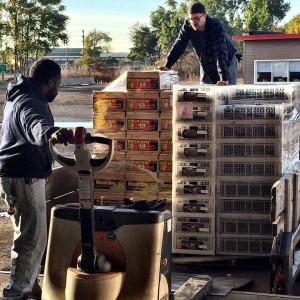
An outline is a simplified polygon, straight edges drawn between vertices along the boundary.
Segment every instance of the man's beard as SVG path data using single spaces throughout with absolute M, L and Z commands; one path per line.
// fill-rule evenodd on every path
M 47 102 L 49 103 L 53 102 L 56 97 L 58 94 L 58 93 L 52 90 L 49 90 L 45 97 Z

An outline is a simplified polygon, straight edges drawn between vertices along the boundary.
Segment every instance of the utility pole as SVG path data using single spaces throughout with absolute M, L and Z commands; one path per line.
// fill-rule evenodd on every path
M 82 49 L 83 59 L 84 57 L 84 37 L 85 39 L 84 34 L 84 30 L 82 30 Z

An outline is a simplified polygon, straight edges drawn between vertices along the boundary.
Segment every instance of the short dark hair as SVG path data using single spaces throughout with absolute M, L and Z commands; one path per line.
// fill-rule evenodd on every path
M 206 13 L 206 11 L 205 7 L 202 3 L 198 2 L 193 3 L 189 8 L 188 11 L 189 14 L 200 13 Z
M 55 61 L 48 59 L 41 59 L 37 61 L 31 66 L 29 73 L 29 78 L 35 82 L 37 84 L 39 84 L 48 83 L 51 78 L 55 78 L 61 75 L 61 68 Z

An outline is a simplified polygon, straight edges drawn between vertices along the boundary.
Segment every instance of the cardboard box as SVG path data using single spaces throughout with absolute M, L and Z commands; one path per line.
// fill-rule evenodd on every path
M 126 93 L 126 110 L 129 111 L 134 111 L 138 110 L 145 111 L 158 111 L 159 107 L 159 92 L 155 91 L 130 91 Z
M 126 122 L 126 130 L 129 131 L 142 131 L 157 132 L 159 129 L 159 117 L 158 113 L 140 112 L 129 112 L 127 113 Z
M 141 154 L 152 153 L 154 154 L 159 152 L 159 133 L 157 132 L 139 132 L 138 134 L 134 132 L 128 132 L 127 137 L 127 139 L 126 150 L 128 154 L 141 153 Z
M 161 91 L 160 94 L 160 102 L 159 107 L 160 111 L 172 111 L 173 95 L 172 91 Z
M 155 173 L 159 172 L 158 171 L 158 154 L 150 155 L 142 155 L 130 154 L 126 154 L 126 159 L 127 169 L 129 173 L 145 173 L 143 170 L 149 171 Z
M 113 113 L 108 113 L 102 114 L 98 113 L 93 115 L 93 127 L 95 131 L 96 132 L 101 131 L 105 132 L 106 130 L 115 131 L 125 131 L 125 113 L 117 112 L 115 113 L 111 112 Z
M 171 112 L 164 112 L 160 114 L 160 130 L 163 131 L 172 131 L 172 116 Z
M 138 72 L 128 71 L 127 74 L 126 82 L 126 86 L 127 90 L 159 90 L 160 88 L 160 80 L 159 71 L 148 71 Z
M 93 94 L 93 109 L 95 113 L 104 113 L 110 111 L 124 111 L 125 109 L 125 93 L 123 92 L 116 92 L 94 91 Z

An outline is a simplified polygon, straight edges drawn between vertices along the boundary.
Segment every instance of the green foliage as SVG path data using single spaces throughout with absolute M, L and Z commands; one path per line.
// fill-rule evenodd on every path
M 108 56 L 110 57 L 102 58 L 100 58 L 100 62 L 101 66 L 105 67 L 116 66 L 119 64 L 118 58 L 117 60 L 115 57 Z
M 270 14 L 272 21 L 273 24 L 276 25 L 282 20 L 283 20 L 286 15 L 286 14 L 290 9 L 291 8 L 290 3 L 285 3 L 285 0 L 268 0 L 268 10 Z
M 300 33 L 300 14 L 298 14 L 294 16 L 288 23 L 284 25 L 284 29 L 285 33 L 293 34 L 298 33 Z
M 218 0 L 220 1 L 214 0 L 204 0 L 200 2 L 205 5 L 207 13 L 212 16 L 220 20 L 226 31 L 229 36 L 236 34 L 241 32 L 242 28 L 237 28 L 236 25 L 241 23 L 236 21 L 241 18 L 241 13 L 246 5 L 248 0 Z
M 182 25 L 184 21 L 187 16 L 187 7 L 188 7 L 186 3 L 182 3 L 178 6 L 176 1 L 169 0 L 165 2 L 167 3 L 167 8 L 160 6 L 159 5 L 158 9 L 150 14 L 150 23 L 152 27 L 153 31 L 157 38 L 157 45 L 160 52 L 166 54 L 169 49 L 175 40 Z
M 247 30 L 267 30 L 271 28 L 272 24 L 272 20 L 268 7 L 268 0 L 250 0 L 247 5 L 244 13 L 245 19 L 245 23 Z
M 66 26 L 68 18 L 64 13 L 65 7 L 61 4 L 61 0 L 38 0 L 32 1 L 16 0 L 1 1 L 0 11 L 2 36 L 2 47 L 3 51 L 7 51 L 8 55 L 4 58 L 7 62 L 13 52 L 15 63 L 15 72 L 25 73 L 28 69 L 30 61 L 36 59 L 38 56 L 47 54 L 53 47 L 57 47 L 60 42 L 68 43 L 68 36 L 66 32 Z
M 89 32 L 87 36 L 85 37 L 84 42 L 84 46 L 82 54 L 83 54 L 83 58 L 76 60 L 76 64 L 83 65 L 87 66 L 93 64 L 99 63 L 101 53 L 106 52 L 110 50 L 110 44 L 112 40 L 107 33 L 105 33 L 101 31 L 94 30 L 90 32 Z
M 154 32 L 148 27 L 144 25 L 139 25 L 141 24 L 137 23 L 132 26 L 130 34 L 132 42 L 134 46 L 130 50 L 130 52 L 127 58 L 130 60 L 135 61 L 133 60 L 144 61 L 149 60 L 152 65 L 159 57 L 159 52 L 157 49 L 157 38 Z

